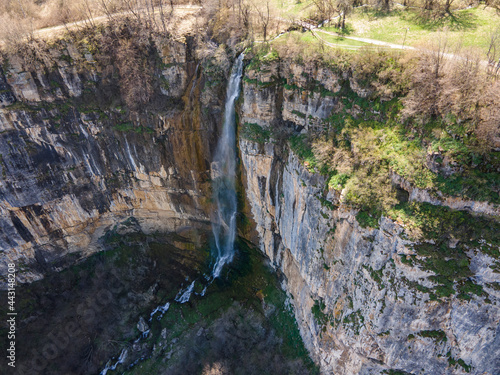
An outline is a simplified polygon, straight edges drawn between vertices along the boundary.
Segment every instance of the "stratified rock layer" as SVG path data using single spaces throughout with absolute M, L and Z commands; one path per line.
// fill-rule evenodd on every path
M 500 279 L 494 269 L 495 259 L 476 248 L 469 250 L 471 278 L 486 291 L 467 300 L 452 296 L 432 301 L 429 291 L 435 284 L 428 278 L 434 273 L 401 261 L 414 252 L 404 226 L 386 217 L 381 217 L 378 229 L 362 228 L 356 218 L 356 213 L 342 203 L 341 192 L 328 188 L 327 177 L 310 171 L 289 148 L 287 142 L 273 136 L 258 143 L 241 137 L 239 143 L 247 198 L 256 227 L 260 247 L 287 278 L 286 288 L 290 292 L 303 338 L 313 358 L 319 363 L 323 374 L 380 374 L 393 369 L 415 374 L 500 374 L 499 290 L 490 286 Z M 244 121 L 254 123 L 279 135 L 289 129 L 303 129 L 302 133 L 314 131 L 316 124 L 329 115 L 336 104 L 334 96 L 315 102 L 316 94 L 311 94 L 299 79 L 307 75 L 332 91 L 338 90 L 335 74 L 311 70 L 302 75 L 307 68 L 282 61 L 280 66 L 260 67 L 265 73 L 249 72 L 244 84 L 244 97 L 240 117 Z M 410 200 L 498 216 L 498 208 L 484 202 L 461 202 L 448 198 L 431 197 L 428 192 L 418 191 L 396 175 L 393 182 L 408 191 Z M 278 72 L 287 84 L 268 84 L 267 72 Z M 280 82 L 280 77 L 274 76 L 275 82 Z
M 55 60 L 55 66 L 47 66 L 42 62 L 38 73 L 28 70 L 21 59 L 10 58 L 5 72 L 0 72 L 0 151 L 1 155 L 0 196 L 0 275 L 5 276 L 9 262 L 17 265 L 19 282 L 29 282 L 41 278 L 47 271 L 59 269 L 102 248 L 99 239 L 118 223 L 132 216 L 136 218 L 144 232 L 173 231 L 184 226 L 209 226 L 210 167 L 211 153 L 215 145 L 221 101 L 218 90 L 224 89 L 224 81 L 204 89 L 206 78 L 194 59 L 191 44 L 164 40 L 155 53 L 164 68 L 157 71 L 157 80 L 162 83 L 148 111 L 128 112 L 114 102 L 119 103 L 120 88 L 112 86 L 114 76 L 109 75 L 115 68 L 96 61 L 87 50 L 80 51 L 71 43 L 47 51 Z M 115 95 L 117 99 L 108 99 L 108 107 L 99 101 L 100 95 Z M 210 110 L 201 111 L 201 102 L 208 103 Z

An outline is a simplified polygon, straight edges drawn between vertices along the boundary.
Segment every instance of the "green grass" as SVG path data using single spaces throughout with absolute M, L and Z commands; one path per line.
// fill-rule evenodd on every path
M 360 41 L 349 39 L 339 35 L 340 36 L 331 35 L 321 31 L 323 30 L 319 28 L 318 33 L 320 38 L 326 42 L 334 44 L 339 47 L 342 48 L 357 47 L 361 47 L 374 46 L 373 44 L 367 43 Z M 328 31 L 330 30 L 325 30 Z
M 272 42 L 272 45 L 286 42 L 290 38 L 296 38 L 296 42 L 303 43 L 313 48 L 320 49 L 324 44 L 324 42 L 330 43 L 334 45 L 326 48 L 336 47 L 349 50 L 356 49 L 367 46 L 371 46 L 371 44 L 366 43 L 349 39 L 339 36 L 330 35 L 323 32 L 319 28 L 318 33 L 319 38 L 314 35 L 310 32 L 293 31 L 280 37 Z
M 500 186 L 500 178 L 494 167 L 498 164 L 498 153 L 493 152 L 481 154 L 474 140 L 447 137 L 443 138 L 437 138 L 431 133 L 417 136 L 406 126 L 401 124 L 391 115 L 386 119 L 367 120 L 370 116 L 370 109 L 374 109 L 378 105 L 376 100 L 347 99 L 343 98 L 347 109 L 350 103 L 356 102 L 361 108 L 366 107 L 365 118 L 356 118 L 347 114 L 340 115 L 335 114 L 328 119 L 329 130 L 337 146 L 341 146 L 340 141 L 349 140 L 358 156 L 371 164 L 378 163 L 389 168 L 418 188 L 441 192 L 448 196 L 461 197 L 465 199 L 490 202 L 494 204 L 500 204 L 500 197 L 498 193 Z M 448 177 L 430 170 L 427 165 L 427 157 L 428 149 L 439 150 L 443 158 L 447 159 L 449 164 L 460 166 L 460 170 Z
M 391 43 L 415 46 L 436 38 L 436 30 L 444 28 L 448 28 L 447 34 L 452 42 L 461 42 L 464 47 L 478 47 L 486 52 L 489 42 L 490 32 L 494 31 L 500 22 L 500 17 L 493 9 L 481 7 L 454 11 L 454 17 L 445 17 L 437 21 L 425 21 L 412 10 L 395 10 L 387 14 L 383 14 L 374 10 L 356 9 L 352 15 L 346 19 L 352 31 L 351 35 L 379 40 Z M 328 27 L 324 30 L 337 31 L 335 27 Z
M 273 0 L 271 2 L 274 6 L 279 12 L 282 18 L 292 19 L 307 18 L 313 6 L 313 1 L 281 0 Z
M 306 165 L 308 170 L 313 171 L 316 166 L 318 166 L 318 162 L 315 156 L 310 143 L 306 135 L 293 135 L 288 140 L 291 149 Z
M 274 62 L 278 60 L 278 53 L 271 48 L 269 44 L 265 44 L 261 45 L 257 45 L 251 49 L 251 53 L 253 53 L 252 59 L 246 67 L 246 71 L 252 70 L 261 71 L 267 65 Z
M 245 123 L 241 125 L 240 133 L 239 133 L 242 138 L 261 144 L 269 142 L 271 134 L 271 130 L 261 127 L 260 125 L 253 123 Z

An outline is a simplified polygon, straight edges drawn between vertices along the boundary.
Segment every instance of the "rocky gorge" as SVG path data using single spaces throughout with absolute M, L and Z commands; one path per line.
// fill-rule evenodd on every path
M 360 100 L 370 96 L 370 86 L 349 69 L 299 63 L 266 51 L 267 60 L 251 52 L 246 60 L 240 98 L 237 105 L 239 164 L 239 234 L 259 247 L 280 276 L 307 352 L 324 374 L 495 374 L 500 371 L 499 207 L 494 201 L 456 197 L 420 187 L 393 167 L 390 184 L 398 191 L 398 208 L 374 216 L 346 203 L 347 182 L 332 183 L 332 178 L 342 175 L 325 172 L 311 160 L 303 139 L 333 130 L 329 119 L 341 113 L 361 117 L 383 110 L 363 107 Z M 0 276 L 5 289 L 8 263 L 16 263 L 19 283 L 38 282 L 104 251 L 109 233 L 129 234 L 132 230 L 123 223 L 133 217 L 133 229 L 147 236 L 162 233 L 184 233 L 188 229 L 203 232 L 211 227 L 211 164 L 221 126 L 226 82 L 234 53 L 221 47 L 214 48 L 212 56 L 201 60 L 196 53 L 196 42 L 188 36 L 181 40 L 160 39 L 143 48 L 149 52 L 143 61 L 151 72 L 151 99 L 139 110 L 130 110 L 119 95 L 131 72 L 122 71 L 118 60 L 107 61 L 100 53 L 101 45 L 91 42 L 73 44 L 65 40 L 47 49 L 35 70 L 22 59 L 9 58 L 0 70 L 1 232 Z M 192 246 L 173 239 L 198 269 L 204 261 L 192 253 Z M 261 290 L 251 291 L 267 305 Z M 175 276 L 179 284 L 184 274 Z

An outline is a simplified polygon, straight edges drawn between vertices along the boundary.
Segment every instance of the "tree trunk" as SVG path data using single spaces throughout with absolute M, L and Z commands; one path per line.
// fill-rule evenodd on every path
M 445 12 L 449 14 L 451 14 L 450 7 L 451 9 L 451 5 L 453 1 L 454 0 L 446 0 L 445 7 Z

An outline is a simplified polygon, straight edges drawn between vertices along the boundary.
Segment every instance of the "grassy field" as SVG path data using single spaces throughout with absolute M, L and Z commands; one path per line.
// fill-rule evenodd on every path
M 306 44 L 320 48 L 321 44 L 325 42 L 331 47 L 336 47 L 346 49 L 355 49 L 366 46 L 371 46 L 371 44 L 366 43 L 353 40 L 347 39 L 341 36 L 335 36 L 320 32 L 318 34 L 322 41 L 315 36 L 310 32 L 291 31 L 293 32 L 285 34 L 273 41 L 273 44 L 278 44 L 285 43 L 291 38 Z
M 396 9 L 389 13 L 383 13 L 365 8 L 357 9 L 347 20 L 346 30 L 349 35 L 374 39 L 397 44 L 403 44 L 415 46 L 436 38 L 436 33 L 443 32 L 452 42 L 459 42 L 465 47 L 477 47 L 486 52 L 490 39 L 490 35 L 500 26 L 500 16 L 490 8 L 479 7 L 455 11 L 452 16 L 447 16 L 438 20 L 424 20 L 413 10 Z M 338 31 L 334 26 L 324 28 L 329 31 Z
M 446 37 L 454 45 L 459 45 L 463 47 L 476 47 L 486 52 L 489 46 L 491 34 L 500 28 L 500 15 L 492 8 L 479 7 L 453 11 L 453 14 L 434 19 L 426 19 L 420 16 L 418 10 L 398 7 L 388 12 L 383 12 L 365 7 L 356 8 L 352 14 L 346 18 L 346 27 L 343 31 L 346 36 L 353 36 L 373 39 L 396 44 L 403 44 L 411 46 L 418 46 L 430 41 L 436 40 L 438 34 Z M 281 19 L 297 19 L 308 20 L 314 13 L 315 9 L 312 1 L 282 0 L 273 0 L 274 9 Z M 353 49 L 367 44 L 342 38 L 338 38 L 322 33 L 320 37 L 327 42 L 337 45 L 341 48 Z M 313 42 L 314 37 L 308 33 L 303 35 L 301 39 L 306 42 Z M 327 31 L 338 32 L 337 28 L 332 26 L 322 28 Z
M 273 0 L 272 3 L 277 11 L 280 13 L 281 17 L 293 19 L 294 18 L 302 18 L 300 19 L 308 18 L 310 13 L 313 11 L 313 1 L 283 0 Z
M 359 41 L 348 39 L 345 38 L 341 36 L 336 36 L 320 32 L 319 31 L 318 35 L 322 40 L 330 44 L 332 44 L 341 48 L 356 48 L 368 46 L 372 46 L 372 44 L 367 43 Z

